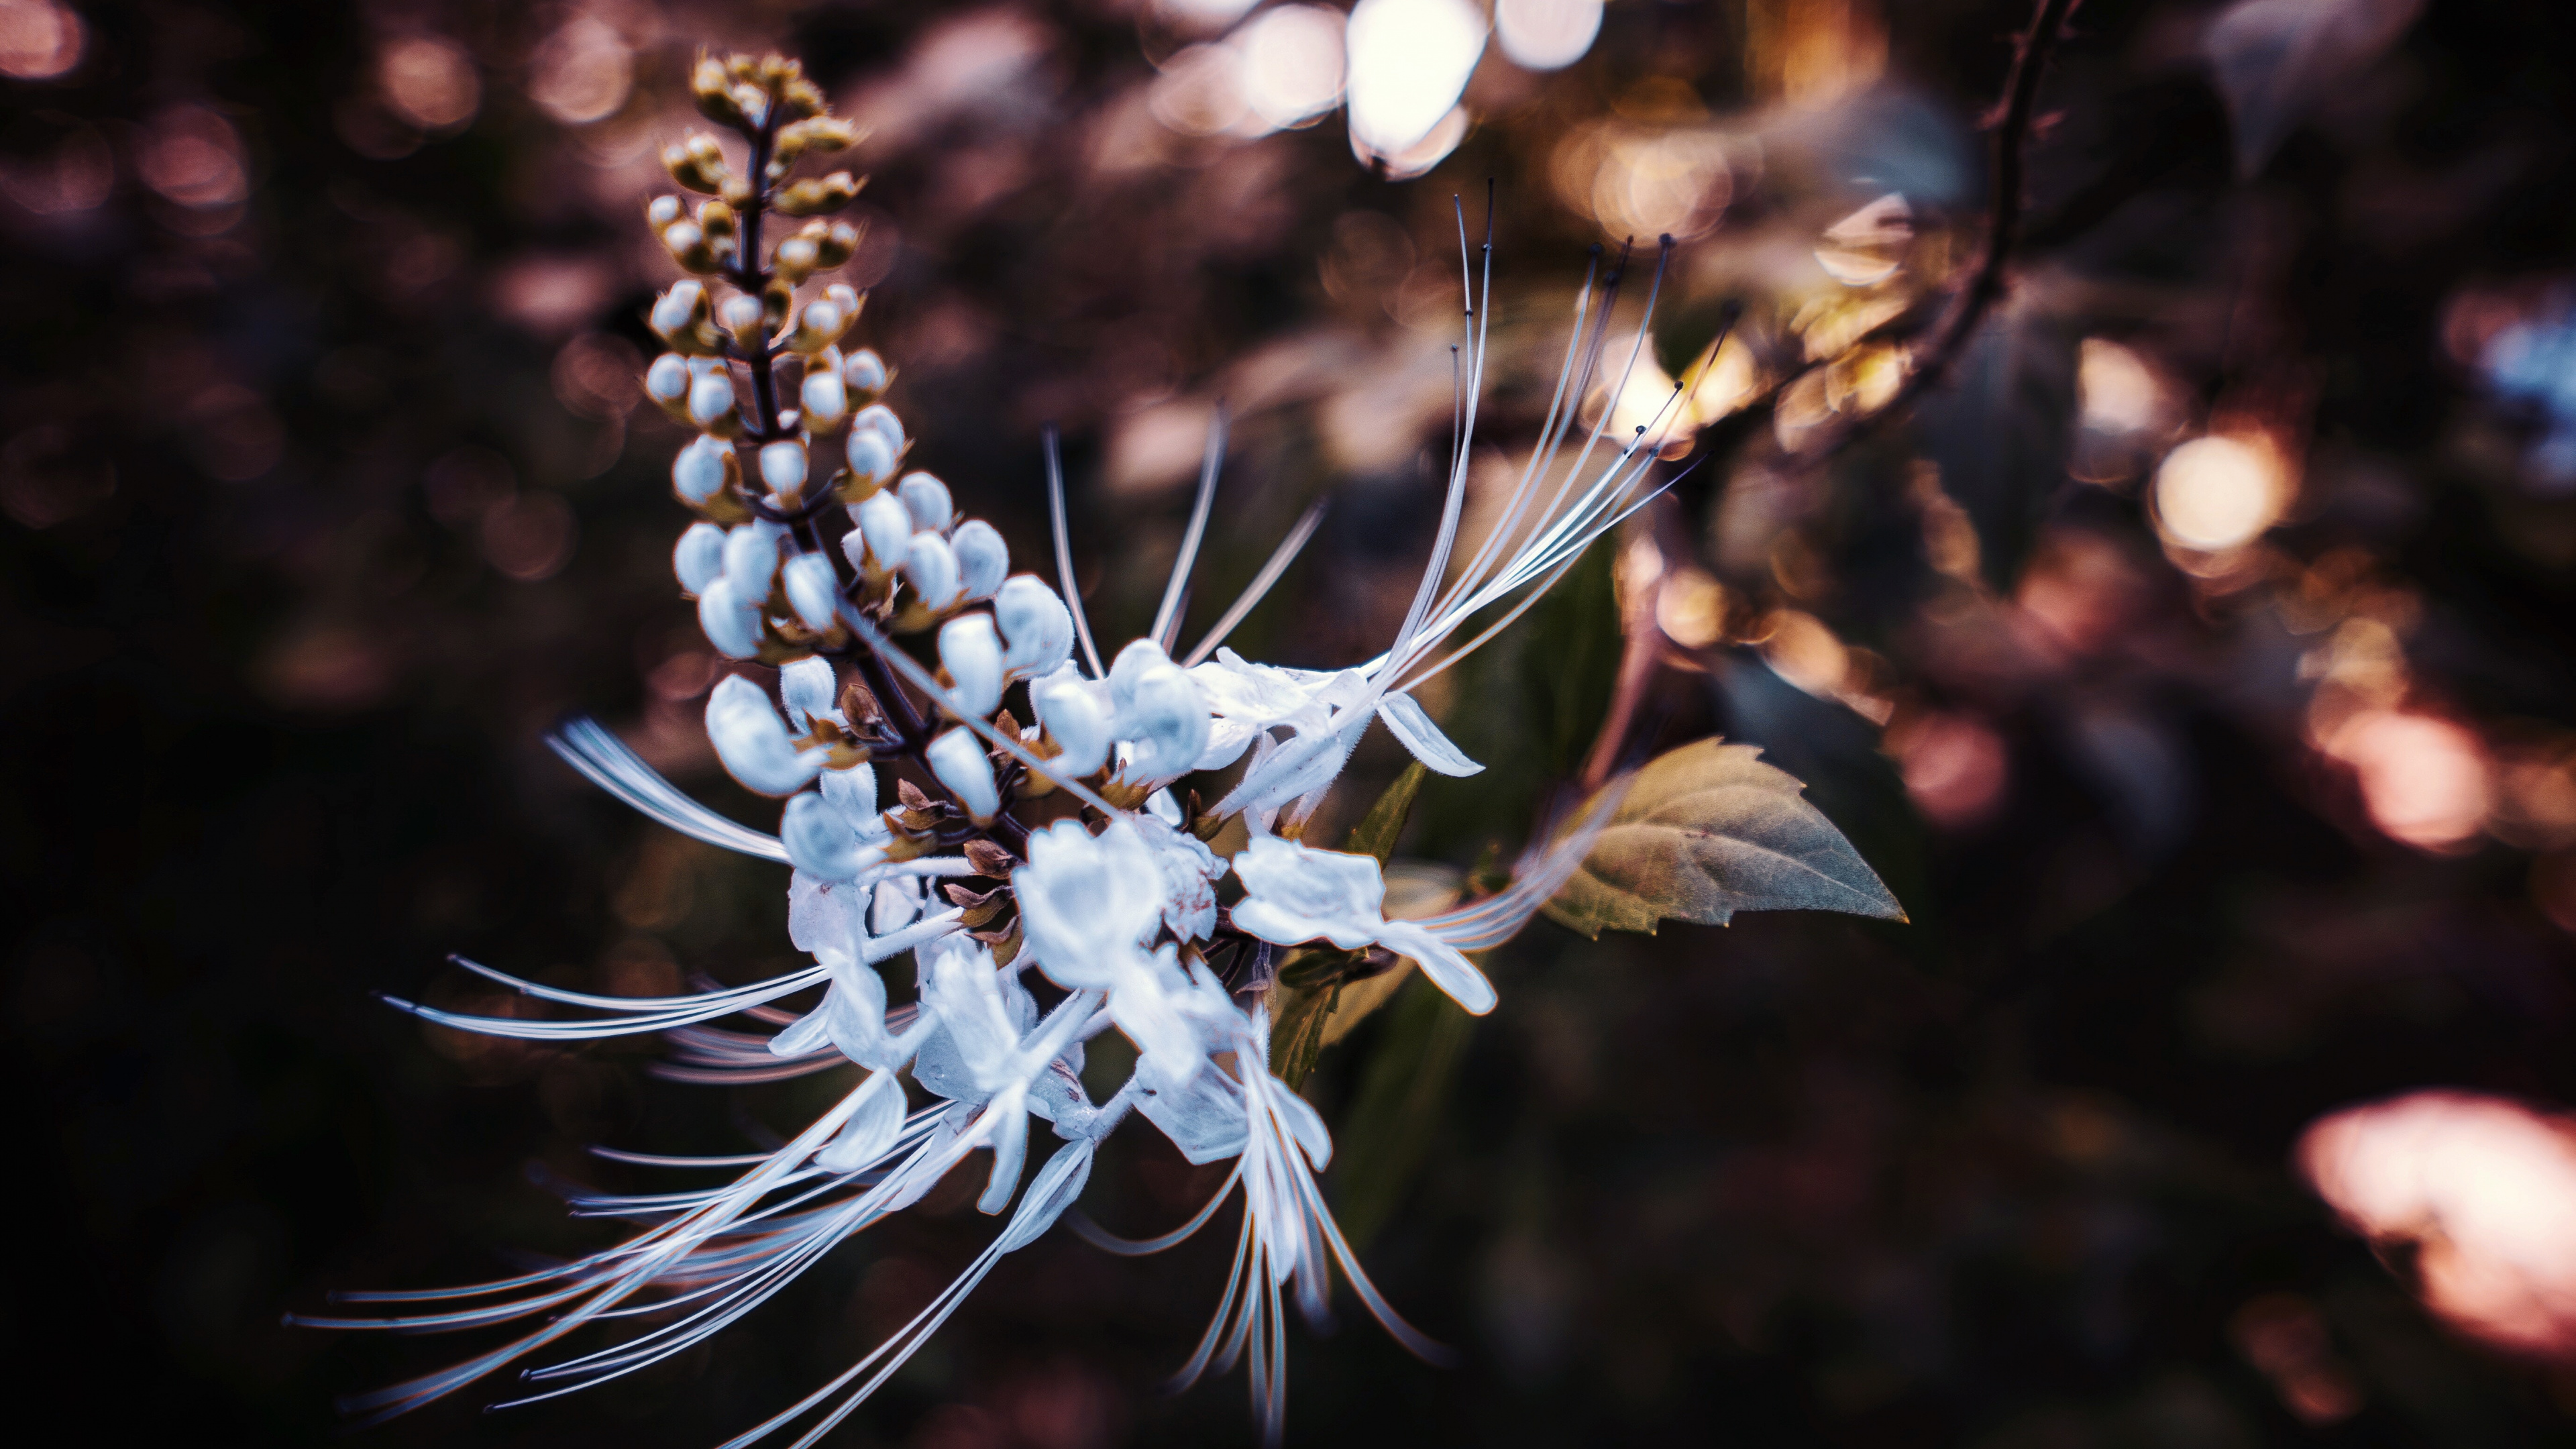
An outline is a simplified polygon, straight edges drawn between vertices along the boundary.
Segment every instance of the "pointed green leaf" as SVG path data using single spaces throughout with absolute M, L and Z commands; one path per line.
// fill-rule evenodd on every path
M 1349 852 L 1373 855 L 1383 867 L 1391 857 L 1413 804 L 1427 775 L 1427 768 L 1418 760 L 1411 763 L 1382 794 L 1359 824 L 1351 830 L 1343 848 Z
M 1606 928 L 1650 932 L 1665 918 L 1723 925 L 1740 910 L 1821 909 L 1903 921 L 1902 908 L 1839 830 L 1803 796 L 1799 780 L 1759 760 L 1759 749 L 1709 740 L 1679 748 L 1651 762 L 1633 779 L 1585 862 L 1546 909 L 1553 919 L 1593 937 Z

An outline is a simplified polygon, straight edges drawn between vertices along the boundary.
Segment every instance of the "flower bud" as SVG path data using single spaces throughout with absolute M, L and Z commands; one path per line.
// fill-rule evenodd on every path
M 958 559 L 964 596 L 971 602 L 991 598 L 1001 586 L 1008 572 L 1009 562 L 1007 546 L 999 533 L 988 523 L 979 519 L 970 519 L 958 525 L 949 539 Z
M 772 205 L 777 211 L 790 216 L 806 216 L 838 210 L 855 198 L 861 183 L 847 171 L 837 171 L 823 177 L 803 179 L 790 184 L 775 194 Z
M 780 546 L 789 533 L 784 525 L 766 519 L 738 525 L 729 530 L 724 549 L 724 572 L 727 579 L 743 597 L 758 602 L 767 600 L 779 563 Z
M 692 70 L 690 85 L 698 109 L 709 119 L 725 125 L 740 126 L 744 118 L 733 100 L 730 77 L 721 61 L 701 55 Z
M 773 797 L 796 793 L 819 772 L 825 758 L 821 750 L 798 751 L 778 715 L 763 692 L 740 675 L 729 675 L 711 692 L 706 717 L 709 738 L 726 770 L 748 789 Z
M 674 571 L 684 591 L 693 596 L 702 594 L 710 584 L 722 576 L 725 530 L 717 524 L 700 521 L 682 533 L 674 551 Z
M 760 299 L 737 293 L 727 298 L 716 311 L 718 320 L 746 350 L 757 350 L 766 343 L 765 310 Z
M 878 430 L 853 427 L 847 442 L 846 451 L 852 488 L 871 493 L 882 488 L 897 466 L 896 450 Z
M 673 349 L 685 355 L 706 355 L 716 351 L 718 338 L 707 325 L 708 304 L 703 284 L 693 279 L 685 279 L 675 284 L 658 298 L 650 316 L 650 325 Z
M 817 655 L 782 664 L 779 671 L 779 691 L 792 731 L 811 732 L 816 719 L 830 716 L 834 710 L 837 676 L 830 662 Z
M 854 254 L 863 234 L 859 228 L 845 221 L 830 222 L 816 238 L 818 269 L 828 270 L 846 264 Z
M 991 763 L 980 740 L 971 730 L 961 728 L 952 730 L 930 743 L 924 757 L 937 779 L 948 788 L 977 824 L 987 823 L 999 812 L 1000 802 Z
M 709 238 L 730 238 L 737 234 L 739 222 L 736 211 L 725 200 L 714 198 L 700 204 L 695 215 L 696 222 Z
M 1106 762 L 1111 742 L 1110 717 L 1095 684 L 1083 680 L 1069 664 L 1031 683 L 1030 698 L 1039 719 L 1058 747 L 1059 753 L 1049 764 L 1049 773 L 1063 779 L 1081 779 L 1098 771 Z
M 799 323 L 788 344 L 791 349 L 803 353 L 815 353 L 836 343 L 846 329 L 848 319 L 838 305 L 827 299 L 808 303 L 799 315 Z
M 758 655 L 763 635 L 760 600 L 744 598 L 727 577 L 718 576 L 699 591 L 698 610 L 702 631 L 712 646 L 730 658 L 747 659 Z
M 739 472 L 739 465 L 732 447 L 712 437 L 702 435 L 675 454 L 672 469 L 674 492 L 685 502 L 695 507 L 704 507 L 731 483 Z
M 865 836 L 883 830 L 877 812 L 878 782 L 873 768 L 863 763 L 847 769 L 827 769 L 820 778 L 822 796 L 841 816 L 851 832 Z
M 847 389 L 836 369 L 823 368 L 807 372 L 801 383 L 800 400 L 804 423 L 809 431 L 824 432 L 836 427 L 848 413 Z
M 781 241 L 773 254 L 773 265 L 778 275 L 800 283 L 816 269 L 819 259 L 819 248 L 813 239 L 799 235 Z
M 784 590 L 791 607 L 800 620 L 818 633 L 831 631 L 837 624 L 838 580 L 828 559 L 820 554 L 800 554 L 787 561 L 782 570 Z
M 807 453 L 803 444 L 792 440 L 782 440 L 764 445 L 759 451 L 758 460 L 763 483 L 787 506 L 792 507 L 798 500 L 808 475 Z
M 890 573 L 901 566 L 908 554 L 913 535 L 910 516 L 893 494 L 878 492 L 853 509 L 853 515 L 866 542 L 872 573 Z
M 853 880 L 860 872 L 885 860 L 883 850 L 861 846 L 847 822 L 821 795 L 811 792 L 800 792 L 789 797 L 780 826 L 780 837 L 795 868 L 822 881 L 841 882 Z
M 685 420 L 687 395 L 693 380 L 685 359 L 677 353 L 664 353 L 657 357 L 645 374 L 643 385 L 648 397 L 674 418 Z
M 897 492 L 914 521 L 917 529 L 945 534 L 954 518 L 952 499 L 946 485 L 932 474 L 917 471 L 905 475 L 898 486 Z
M 678 197 L 668 194 L 655 196 L 648 204 L 647 211 L 648 226 L 657 232 L 679 220 L 683 214 L 683 206 Z
M 854 430 L 869 430 L 880 434 L 893 454 L 899 458 L 905 450 L 906 434 L 902 424 L 892 409 L 881 403 L 871 403 L 853 416 L 852 426 Z M 848 381 L 848 371 L 845 365 L 844 378 Z M 868 357 L 874 354 L 862 352 Z
M 939 659 L 953 682 L 947 701 L 960 716 L 987 718 L 999 707 L 1004 686 L 1001 640 L 989 615 L 973 612 L 948 621 L 940 631 L 938 642 Z
M 1168 780 L 1188 771 L 1205 750 L 1210 730 L 1208 707 L 1200 688 L 1153 640 L 1139 639 L 1129 644 L 1113 663 L 1108 681 L 1117 735 L 1133 744 L 1134 752 L 1122 775 L 1131 781 Z
M 712 373 L 695 379 L 689 395 L 688 410 L 691 422 L 705 431 L 720 437 L 731 437 L 741 429 L 733 381 L 728 373 Z
M 843 363 L 842 374 L 845 384 L 856 397 L 871 401 L 884 391 L 890 381 L 890 375 L 882 357 L 872 349 L 860 348 L 850 353 Z M 901 437 L 899 430 L 893 435 L 899 446 Z
M 1051 587 L 1033 575 L 1023 574 L 1006 579 L 995 595 L 995 618 L 1007 645 L 1003 661 L 1008 678 L 1035 678 L 1049 674 L 1069 659 L 1075 638 L 1069 610 Z M 961 527 L 958 542 L 962 553 L 965 531 Z
M 915 532 L 909 542 L 902 570 L 916 590 L 923 607 L 934 613 L 946 610 L 960 602 L 962 594 L 956 557 L 947 540 L 936 532 Z
M 667 171 L 678 184 L 690 190 L 710 194 L 719 192 L 730 177 L 721 146 L 712 135 L 702 132 L 692 134 L 684 142 L 664 149 L 662 159 Z
M 776 147 L 779 154 L 791 158 L 806 152 L 831 153 L 846 149 L 856 141 L 856 127 L 843 119 L 816 115 L 782 127 L 777 136 Z
M 718 265 L 715 254 L 702 229 L 693 222 L 681 221 L 661 230 L 660 238 L 677 264 L 687 271 L 703 273 L 716 271 Z

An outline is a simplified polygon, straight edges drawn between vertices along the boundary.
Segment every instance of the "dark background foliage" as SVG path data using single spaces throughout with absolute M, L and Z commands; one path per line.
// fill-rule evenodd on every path
M 1379 648 L 1430 536 L 1448 395 L 1450 196 L 1499 182 L 1496 443 L 1527 441 L 1586 247 L 1619 225 L 1566 154 L 1583 135 L 1717 135 L 1733 205 L 1682 230 L 1654 351 L 1680 371 L 1734 306 L 1775 378 L 1796 369 L 1820 232 L 1885 190 L 1914 204 L 1916 294 L 1934 296 L 1984 234 L 1980 134 L 2027 14 L 1982 0 L 1618 0 L 1584 62 L 1542 78 L 1489 58 L 1468 93 L 1480 124 L 1431 176 L 1395 183 L 1353 163 L 1340 119 L 1250 140 L 1166 125 L 1153 69 L 1187 37 L 1124 6 L 273 4 L 87 3 L 77 66 L 4 84 L 0 577 L 15 1251 L 0 1312 L 24 1413 L 191 1441 L 336 1442 L 331 1398 L 430 1368 L 464 1346 L 281 1329 L 336 1288 L 461 1282 L 605 1239 L 562 1215 L 556 1182 L 644 1183 L 582 1147 L 741 1151 L 812 1105 L 796 1087 L 727 1098 L 651 1079 L 648 1049 L 548 1053 L 425 1033 L 369 993 L 485 1000 L 445 953 L 619 992 L 757 971 L 786 954 L 776 871 L 682 843 L 587 792 L 537 741 L 564 711 L 599 712 L 691 787 L 756 819 L 691 735 L 712 667 L 668 578 L 670 427 L 633 406 L 645 300 L 669 275 L 636 225 L 691 46 L 781 43 L 871 123 L 867 338 L 886 351 L 924 457 L 1029 560 L 1045 548 L 1036 429 L 1065 425 L 1093 617 L 1132 633 L 1153 608 L 1210 400 L 1243 413 L 1194 619 L 1209 619 L 1310 496 L 1335 496 L 1323 534 L 1238 644 L 1284 664 L 1349 663 Z M 1663 505 L 1434 701 L 1492 775 L 1428 790 L 1407 850 L 1468 866 L 1511 844 L 1591 749 L 1637 599 L 1668 626 L 1623 759 L 1714 732 L 1765 746 L 1882 871 L 1911 925 L 1788 913 L 1590 943 L 1543 924 L 1492 961 L 1504 1006 L 1471 1028 L 1416 993 L 1329 1050 L 1312 1091 L 1346 1144 L 1339 1194 L 1389 1295 L 1463 1362 L 1422 1367 L 1359 1319 L 1292 1339 L 1290 1437 L 1303 1443 L 2512 1444 L 2567 1441 L 2576 1377 L 2445 1328 L 2291 1170 L 2292 1143 L 2322 1113 L 2421 1086 L 2575 1101 L 2575 504 L 2567 369 L 2501 363 L 2499 329 L 2565 338 L 2576 181 L 2563 43 L 2546 6 L 2432 5 L 2393 41 L 2228 104 L 2196 46 L 2211 6 L 2094 0 L 2045 86 L 2017 285 L 1938 390 L 1821 463 L 1796 452 L 1796 390 L 1712 424 Z M 1231 1226 L 1163 1260 L 1111 1260 L 1060 1234 L 1011 1260 L 845 1440 L 1031 1446 L 1250 1441 L 1233 1383 L 1159 1396 L 1212 1306 Z M 581 1399 L 483 1417 L 469 1394 L 348 1443 L 715 1443 L 827 1377 L 929 1298 L 991 1229 L 947 1193 L 848 1250 L 716 1345 Z M 2148 477 L 2165 446 L 2235 419 L 2303 461 L 2295 503 L 2267 536 L 2214 559 L 2162 535 Z M 2382 716 L 2448 722 L 2490 793 L 2450 837 L 2390 826 L 2392 766 L 2337 731 Z M 1089 1202 L 1117 1230 L 1159 1231 L 1214 1180 L 1122 1140 Z M 2164 420 L 2110 428 L 2092 366 L 2144 366 Z M 41 11 L 13 0 L 0 14 L 17 76 Z M 1381 738 L 1360 759 L 1353 797 L 1397 762 Z

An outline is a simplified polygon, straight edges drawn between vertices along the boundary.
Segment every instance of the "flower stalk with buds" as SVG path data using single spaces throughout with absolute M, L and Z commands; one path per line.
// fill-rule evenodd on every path
M 1097 1144 L 1132 1115 L 1199 1164 L 1234 1159 L 1245 1212 L 1235 1277 L 1187 1374 L 1247 1356 L 1257 1405 L 1274 1437 L 1283 1411 L 1280 1288 L 1319 1315 L 1335 1265 L 1402 1342 L 1434 1352 L 1379 1295 L 1333 1222 L 1315 1179 L 1333 1154 L 1326 1124 L 1269 1066 L 1280 964 L 1300 946 L 1407 958 L 1469 1013 L 1493 1009 L 1496 989 L 1470 957 L 1518 932 L 1583 861 L 1617 791 L 1531 853 L 1509 890 L 1418 920 L 1387 919 L 1380 856 L 1321 850 L 1299 839 L 1365 730 L 1379 721 L 1431 772 L 1479 772 L 1409 693 L 1493 635 L 1642 501 L 1661 437 L 1581 427 L 1579 401 L 1602 379 L 1611 283 L 1586 283 L 1554 403 L 1497 527 L 1463 562 L 1454 559 L 1485 348 L 1483 307 L 1470 277 L 1462 411 L 1438 538 L 1404 624 L 1379 658 L 1329 673 L 1267 667 L 1221 646 L 1315 529 L 1311 511 L 1209 636 L 1176 658 L 1179 604 L 1216 488 L 1224 424 L 1213 435 L 1187 539 L 1152 630 L 1103 656 L 1073 590 L 1052 435 L 1046 452 L 1057 525 L 1057 582 L 1014 568 L 1002 535 L 913 457 L 883 358 L 848 341 L 864 297 L 830 275 L 856 251 L 857 230 L 830 217 L 860 186 L 846 170 L 798 178 L 796 167 L 857 140 L 792 61 L 702 58 L 692 77 L 701 111 L 735 140 L 696 133 L 666 151 L 671 180 L 706 200 L 655 197 L 645 216 L 685 275 L 657 299 L 648 321 L 667 348 L 642 379 L 648 397 L 698 434 L 672 460 L 672 492 L 695 516 L 674 547 L 673 573 L 717 652 L 776 674 L 731 673 L 710 692 L 704 722 L 716 755 L 739 783 L 784 803 L 776 835 L 751 830 L 686 797 L 595 723 L 567 724 L 550 742 L 577 770 L 671 829 L 788 867 L 788 936 L 813 964 L 766 980 L 658 999 L 592 996 L 461 964 L 567 1010 L 557 1017 L 483 1017 L 394 1003 L 456 1030 L 559 1043 L 659 1032 L 677 1047 L 684 1079 L 754 1081 L 853 1067 L 863 1073 L 830 1111 L 726 1187 L 578 1205 L 650 1224 L 613 1251 L 463 1290 L 350 1295 L 354 1302 L 438 1305 L 418 1312 L 305 1320 L 353 1329 L 537 1325 L 500 1349 L 357 1401 L 362 1411 L 392 1415 L 528 1360 L 591 1320 L 659 1305 L 651 1328 L 595 1352 L 524 1370 L 532 1398 L 603 1382 L 689 1348 L 767 1299 L 804 1267 L 989 1150 L 976 1204 L 1009 1223 L 952 1288 L 876 1353 L 733 1444 L 796 1427 L 806 1445 L 857 1409 L 1003 1256 L 1043 1234 L 1081 1194 Z M 1100 1102 L 1083 1085 L 1084 1043 L 1109 1030 L 1135 1046 L 1134 1072 Z M 1208 810 L 1180 780 L 1241 765 L 1239 780 Z M 1057 793 L 1080 812 L 1033 829 L 1023 805 Z M 896 1007 L 882 972 L 909 960 L 918 999 Z M 785 1025 L 768 1035 L 709 1025 L 744 1016 Z M 1043 1154 L 1029 1140 L 1034 1116 L 1063 1144 Z M 820 992 L 800 1015 L 774 1004 Z M 813 218 L 773 238 L 777 217 Z M 925 640 L 934 669 L 899 637 Z

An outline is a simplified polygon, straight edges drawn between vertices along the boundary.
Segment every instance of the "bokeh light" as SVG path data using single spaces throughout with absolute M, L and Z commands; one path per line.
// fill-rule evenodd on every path
M 2332 1114 L 2310 1127 L 2298 1143 L 2295 1160 L 2316 1191 L 2355 1228 L 2378 1242 L 2413 1244 L 2418 1287 L 2429 1307 L 2464 1331 L 2504 1347 L 2558 1358 L 2576 1354 L 2576 1123 L 2509 1100 L 2454 1091 L 2425 1091 Z
M 432 36 L 414 36 L 389 44 L 380 55 L 376 75 L 388 108 L 421 130 L 437 132 L 459 127 L 472 119 L 480 106 L 481 82 L 472 57 L 456 42 Z
M 2333 727 L 2320 742 L 2325 752 L 2353 770 L 2372 823 L 2392 838 L 2430 851 L 2455 847 L 2475 836 L 2485 821 L 2493 796 L 2490 761 L 2476 736 L 2456 723 L 2427 715 L 2382 709 L 2361 710 Z
M 1243 97 L 1255 115 L 1272 128 L 1289 128 L 1311 120 L 1333 108 L 1341 100 L 1345 66 L 1343 36 L 1345 21 L 1340 12 L 1313 5 L 1285 5 L 1263 12 L 1236 35 L 1241 54 Z
M 615 114 L 624 104 L 633 86 L 634 54 L 616 28 L 586 13 L 567 21 L 540 45 L 530 60 L 528 88 L 531 98 L 554 119 L 568 125 L 588 124 Z
M 2156 474 L 2154 494 L 2157 523 L 2169 540 L 2185 548 L 2211 553 L 2238 548 L 2261 535 L 2277 521 L 2288 502 L 2288 485 L 2278 455 L 2266 445 L 2234 437 L 2210 436 L 2189 441 L 2169 453 Z
M 1603 0 L 1497 0 L 1494 22 L 1497 41 L 1508 59 L 1525 68 L 1540 71 L 1557 69 L 1571 64 L 1588 52 L 1598 34 L 1602 22 Z
M 84 50 L 85 28 L 77 14 L 56 0 L 0 0 L 0 73 L 19 80 L 48 80 L 64 75 L 77 65 Z
M 1456 103 L 1483 49 L 1487 28 L 1484 13 L 1466 0 L 1359 0 L 1348 21 L 1350 126 L 1355 147 L 1380 156 L 1404 155 L 1439 129 Z

